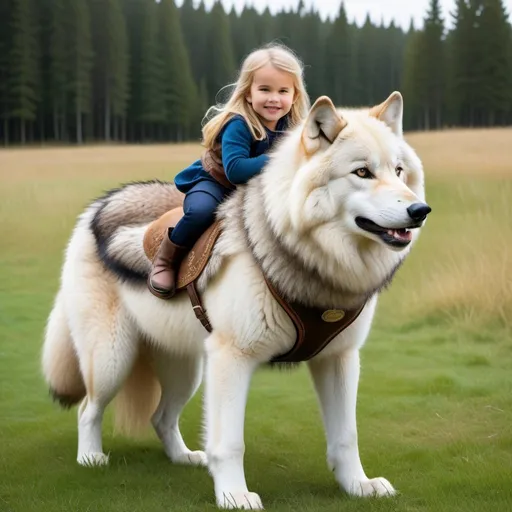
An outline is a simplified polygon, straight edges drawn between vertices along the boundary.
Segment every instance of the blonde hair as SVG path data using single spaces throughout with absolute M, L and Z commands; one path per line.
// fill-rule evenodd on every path
M 310 106 L 309 98 L 305 89 L 303 65 L 290 49 L 283 45 L 270 44 L 252 52 L 245 58 L 233 91 L 225 104 L 210 107 L 203 120 L 207 120 L 214 112 L 214 117 L 208 120 L 202 130 L 203 144 L 207 149 L 212 149 L 220 132 L 227 121 L 237 114 L 242 116 L 245 120 L 253 137 L 257 140 L 263 140 L 267 136 L 263 125 L 258 116 L 246 99 L 251 87 L 255 72 L 268 64 L 281 71 L 289 73 L 294 77 L 295 98 L 289 113 L 289 127 L 297 126 L 306 116 Z

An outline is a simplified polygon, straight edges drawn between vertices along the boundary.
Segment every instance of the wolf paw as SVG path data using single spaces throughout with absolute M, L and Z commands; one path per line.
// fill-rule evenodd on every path
M 198 466 L 207 466 L 207 457 L 205 452 L 201 451 L 189 451 L 173 457 L 171 459 L 173 463 L 180 464 Z
M 381 477 L 363 480 L 355 480 L 347 491 L 350 495 L 358 497 L 375 497 L 392 496 L 396 494 L 395 490 L 388 480 Z
M 100 466 L 107 465 L 109 461 L 109 456 L 104 454 L 100 452 L 92 452 L 88 453 L 78 454 L 77 461 L 80 465 L 88 467 Z
M 250 492 L 223 493 L 223 495 L 217 498 L 217 507 L 224 509 L 234 509 L 257 510 L 261 510 L 264 508 L 261 500 L 257 493 Z

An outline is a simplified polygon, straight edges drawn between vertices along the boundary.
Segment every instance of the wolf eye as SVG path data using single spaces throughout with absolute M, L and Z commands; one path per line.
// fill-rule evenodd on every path
M 354 174 L 361 178 L 366 179 L 373 179 L 374 177 L 372 173 L 370 172 L 368 168 L 364 167 L 362 168 L 360 168 L 352 172 L 352 174 Z
M 399 177 L 400 177 L 403 171 L 403 168 L 400 166 L 399 166 L 394 170 L 396 171 L 396 175 Z

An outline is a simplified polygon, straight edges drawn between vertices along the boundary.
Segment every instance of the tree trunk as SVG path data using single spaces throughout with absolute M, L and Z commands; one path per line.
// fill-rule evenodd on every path
M 428 131 L 430 128 L 429 112 L 429 108 L 425 106 L 424 111 L 424 130 Z
M 82 131 L 82 119 L 79 102 L 77 100 L 76 111 L 76 140 L 77 144 L 82 144 L 83 140 Z
M 104 118 L 105 123 L 104 127 L 105 131 L 105 140 L 110 142 L 111 138 L 111 122 L 110 99 L 110 93 L 109 88 L 107 82 L 105 93 L 105 120 Z
M 39 135 L 40 143 L 42 143 L 42 145 L 45 141 L 45 120 L 43 115 L 41 115 L 39 121 Z
M 4 119 L 4 146 L 8 146 L 9 144 L 9 120 L 6 116 Z
M 25 144 L 26 142 L 26 136 L 25 121 L 22 117 L 20 120 L 20 140 L 22 144 Z
M 60 141 L 68 142 L 69 138 L 67 123 L 67 114 L 65 106 L 63 111 L 60 117 Z
M 114 118 L 114 132 L 113 136 L 115 141 L 118 141 L 119 139 L 119 127 L 120 119 L 118 118 Z

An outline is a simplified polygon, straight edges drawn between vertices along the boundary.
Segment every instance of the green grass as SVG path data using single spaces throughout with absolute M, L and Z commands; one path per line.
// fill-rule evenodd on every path
M 259 492 L 268 511 L 456 511 L 512 511 L 512 412 L 511 273 L 507 261 L 512 241 L 510 214 L 511 181 L 507 178 L 460 180 L 460 176 L 428 179 L 428 194 L 434 213 L 411 256 L 388 291 L 384 292 L 371 335 L 362 353 L 362 370 L 358 409 L 359 439 L 362 461 L 368 476 L 386 476 L 401 493 L 396 498 L 376 500 L 351 499 L 341 492 L 326 466 L 324 435 L 312 387 L 305 366 L 293 372 L 260 370 L 253 380 L 246 419 L 246 473 L 250 489 Z M 163 175 L 169 171 L 153 165 L 119 178 L 116 173 L 88 176 L 71 169 L 67 172 L 46 170 L 25 180 L 21 174 L 14 180 L 0 153 L 0 217 L 2 228 L 0 259 L 0 511 L 121 511 L 139 512 L 215 510 L 212 482 L 205 469 L 171 466 L 152 432 L 138 441 L 114 436 L 110 411 L 104 424 L 104 446 L 111 456 L 108 468 L 88 469 L 76 465 L 76 410 L 62 412 L 50 399 L 40 373 L 39 360 L 44 324 L 57 288 L 63 249 L 77 215 L 91 198 L 121 181 Z M 182 421 L 183 434 L 191 449 L 201 447 L 201 398 L 199 393 L 185 410 Z M 42 153 L 34 151 L 34 162 Z

